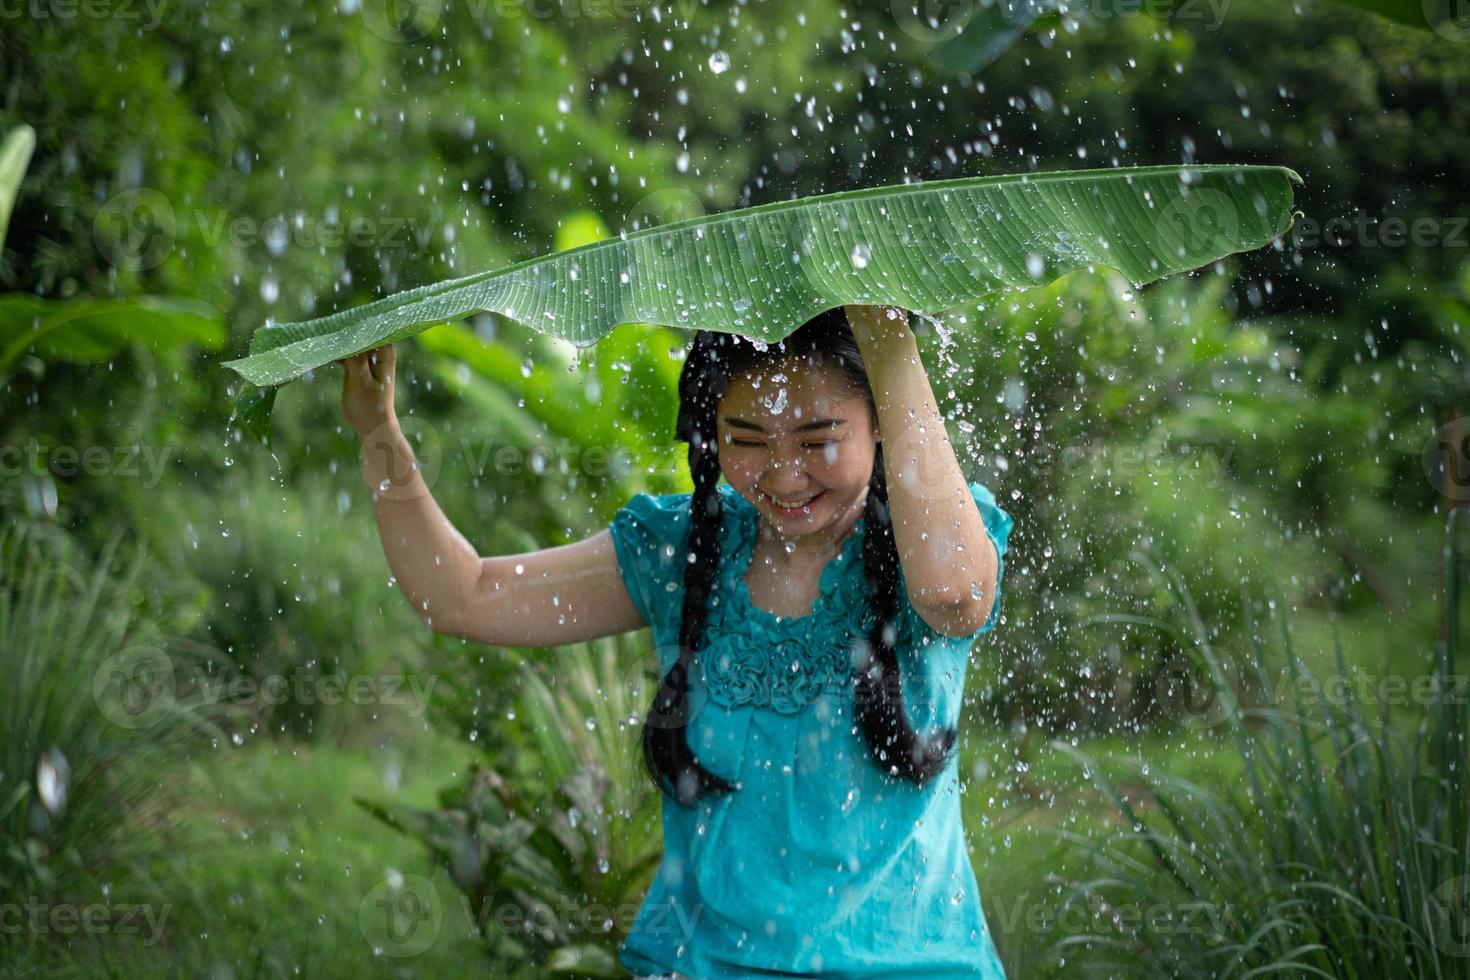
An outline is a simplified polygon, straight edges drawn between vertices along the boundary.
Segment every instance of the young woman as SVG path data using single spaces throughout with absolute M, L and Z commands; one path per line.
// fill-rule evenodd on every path
M 995 624 L 1011 519 L 986 487 L 963 478 L 904 314 L 892 308 L 848 307 L 818 315 L 778 345 L 708 331 L 697 334 L 680 377 L 677 436 L 688 445 L 694 492 L 657 497 L 636 493 L 606 530 L 575 544 L 519 555 L 482 558 L 442 515 L 417 472 L 393 411 L 393 348 L 347 359 L 342 409 L 363 440 L 364 468 L 390 567 L 417 613 L 435 631 L 492 645 L 553 646 L 651 627 L 663 678 L 641 734 L 648 772 L 663 793 L 664 858 L 620 956 L 635 974 L 700 979 L 760 975 L 900 978 L 1003 977 L 965 845 L 953 744 L 970 647 Z

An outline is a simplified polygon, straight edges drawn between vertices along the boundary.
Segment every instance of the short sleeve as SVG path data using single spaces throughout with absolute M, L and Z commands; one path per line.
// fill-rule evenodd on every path
M 969 488 L 982 517 L 984 525 L 998 556 L 997 578 L 995 598 L 986 622 L 975 632 L 963 637 L 948 637 L 935 630 L 921 617 L 908 600 L 906 588 L 900 588 L 901 626 L 907 627 L 915 646 L 925 643 L 971 641 L 994 628 L 1001 608 L 1002 582 L 1009 534 L 1014 523 L 1014 518 L 999 506 L 991 490 L 977 482 L 970 482 Z
M 675 594 L 683 587 L 682 563 L 691 497 L 689 493 L 659 496 L 637 493 L 615 514 L 610 531 L 623 580 L 635 607 L 648 625 L 657 628 L 675 607 Z

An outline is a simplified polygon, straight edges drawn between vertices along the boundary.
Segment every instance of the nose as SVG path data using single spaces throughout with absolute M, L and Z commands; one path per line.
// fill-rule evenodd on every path
M 761 485 L 767 488 L 769 492 L 777 494 L 800 491 L 805 483 L 805 479 L 799 456 L 783 457 L 777 455 L 771 459 L 766 470 L 762 474 Z

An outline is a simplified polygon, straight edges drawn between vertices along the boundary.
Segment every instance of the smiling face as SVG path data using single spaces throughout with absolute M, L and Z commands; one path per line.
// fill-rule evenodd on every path
M 861 514 L 874 466 L 879 437 L 875 415 L 865 397 L 845 390 L 842 376 L 833 369 L 817 367 L 795 356 L 732 377 L 716 413 L 721 471 L 733 489 L 756 508 L 765 524 L 782 538 L 841 536 Z

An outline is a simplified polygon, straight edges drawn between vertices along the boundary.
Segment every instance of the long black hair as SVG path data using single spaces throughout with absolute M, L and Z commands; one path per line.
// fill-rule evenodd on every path
M 708 603 L 719 566 L 723 505 L 717 486 L 720 475 L 716 419 L 718 406 L 731 380 L 747 370 L 798 355 L 816 366 L 830 366 L 849 393 L 864 396 L 876 420 L 876 405 L 859 349 L 843 309 L 836 307 L 809 320 L 783 341 L 768 346 L 734 334 L 699 331 L 680 374 L 676 438 L 689 444 L 688 463 L 694 481 L 683 571 L 685 590 L 680 622 L 678 659 L 663 679 L 642 730 L 643 757 L 650 776 L 663 793 L 688 806 L 706 795 L 729 793 L 738 787 L 701 766 L 687 742 L 690 663 L 702 644 L 708 616 Z M 882 772 L 922 786 L 949 762 L 956 732 L 948 727 L 925 739 L 911 725 L 904 705 L 896 652 L 899 560 L 888 511 L 882 444 L 878 444 L 864 515 L 863 567 L 876 622 L 862 649 L 862 663 L 853 670 L 854 719 Z

